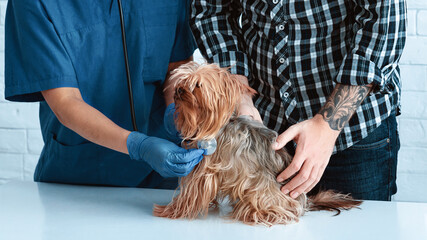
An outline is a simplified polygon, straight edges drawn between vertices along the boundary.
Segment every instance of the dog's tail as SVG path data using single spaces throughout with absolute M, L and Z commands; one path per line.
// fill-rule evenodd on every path
M 343 194 L 337 193 L 331 190 L 321 191 L 315 195 L 309 197 L 309 203 L 308 210 L 311 211 L 327 210 L 328 211 L 334 211 L 337 213 L 334 215 L 339 215 L 342 210 L 348 210 L 353 208 L 357 208 L 363 201 L 353 199 L 350 195 Z

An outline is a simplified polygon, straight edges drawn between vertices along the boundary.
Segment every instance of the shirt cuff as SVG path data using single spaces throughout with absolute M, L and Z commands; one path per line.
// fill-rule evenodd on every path
M 249 78 L 250 74 L 247 55 L 242 52 L 236 51 L 228 51 L 230 52 L 216 54 L 212 57 L 213 62 L 219 64 L 219 66 L 225 68 L 229 68 L 230 73 L 235 74 L 243 75 Z
M 372 84 L 376 85 L 375 89 L 383 90 L 385 85 L 385 78 L 382 72 L 378 67 L 377 64 L 360 55 L 356 54 L 350 54 L 352 55 L 347 55 L 342 64 L 335 79 L 335 82 L 340 84 L 361 86 L 364 85 Z

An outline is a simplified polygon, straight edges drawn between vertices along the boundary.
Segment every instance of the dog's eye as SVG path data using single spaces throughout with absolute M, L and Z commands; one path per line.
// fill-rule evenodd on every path
M 182 88 L 177 88 L 175 93 L 179 95 L 181 95 L 183 92 Z
M 196 87 L 199 88 L 200 88 L 201 84 L 197 83 L 196 82 Z

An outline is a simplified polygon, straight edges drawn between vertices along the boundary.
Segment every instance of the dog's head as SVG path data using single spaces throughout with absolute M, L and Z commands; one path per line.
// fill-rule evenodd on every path
M 225 69 L 213 64 L 200 65 L 194 62 L 190 62 L 179 67 L 171 73 L 171 78 L 176 79 L 175 86 L 175 93 L 174 97 L 176 108 L 175 124 L 184 141 L 188 141 L 193 142 L 201 140 L 208 140 L 214 138 L 220 129 L 227 124 L 239 103 L 243 94 L 248 93 L 254 94 L 254 90 L 239 81 Z

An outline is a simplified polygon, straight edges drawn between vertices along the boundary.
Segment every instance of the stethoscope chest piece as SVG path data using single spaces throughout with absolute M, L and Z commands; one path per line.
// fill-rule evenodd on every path
M 216 150 L 217 146 L 217 142 L 215 138 L 213 138 L 209 140 L 204 140 L 198 141 L 197 147 L 199 148 L 197 149 L 204 149 L 205 151 L 205 155 L 209 155 L 213 154 Z

